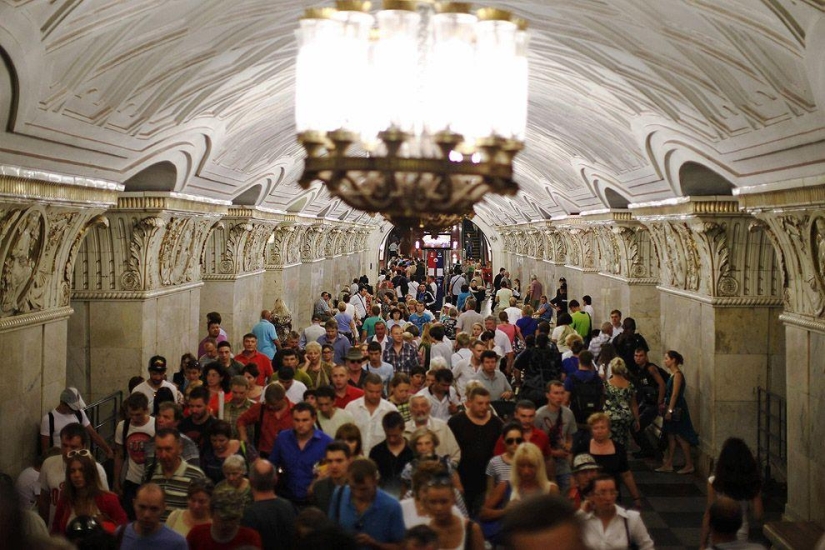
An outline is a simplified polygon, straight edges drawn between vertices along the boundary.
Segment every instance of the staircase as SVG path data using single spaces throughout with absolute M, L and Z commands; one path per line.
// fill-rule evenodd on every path
M 462 255 L 466 261 L 467 244 L 468 242 L 472 244 L 472 253 L 471 257 L 478 260 L 481 256 L 482 250 L 482 239 L 480 231 L 470 220 L 464 220 L 463 223 L 464 245 L 462 249 Z

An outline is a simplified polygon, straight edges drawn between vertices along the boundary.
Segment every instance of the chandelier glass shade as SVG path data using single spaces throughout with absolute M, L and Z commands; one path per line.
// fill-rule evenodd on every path
M 299 141 L 306 150 L 305 169 L 299 183 L 305 190 L 320 179 L 331 194 L 355 209 L 380 214 L 399 225 L 435 227 L 444 220 L 472 213 L 474 205 L 489 193 L 514 194 L 519 189 L 513 179 L 513 158 L 523 148 L 527 117 L 527 25 L 502 9 L 484 8 L 472 13 L 467 2 L 436 4 L 406 0 L 384 0 L 382 9 L 372 15 L 369 1 L 340 0 L 334 8 L 309 9 L 300 21 L 298 57 L 296 63 L 296 124 Z

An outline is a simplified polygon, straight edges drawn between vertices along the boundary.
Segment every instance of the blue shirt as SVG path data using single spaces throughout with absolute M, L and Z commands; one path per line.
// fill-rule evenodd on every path
M 456 307 L 459 312 L 463 312 L 466 299 L 474 295 L 469 291 L 467 292 L 458 294 L 456 302 Z
M 188 545 L 184 537 L 170 528 L 164 525 L 156 532 L 150 535 L 143 537 L 139 536 L 134 529 L 134 523 L 130 523 L 120 528 L 124 530 L 124 534 L 120 548 L 124 550 L 155 550 L 159 549 L 170 550 L 188 550 Z
M 303 449 L 299 448 L 295 431 L 291 429 L 279 433 L 269 457 L 270 462 L 276 466 L 280 466 L 284 470 L 285 482 L 288 494 L 283 496 L 289 499 L 301 502 L 307 500 L 307 491 L 314 478 L 314 466 L 325 458 L 326 447 L 333 440 L 321 430 L 315 429 L 312 436 Z
M 409 322 L 414 324 L 418 328 L 420 333 L 423 332 L 424 324 L 431 322 L 435 319 L 425 310 L 421 315 L 414 313 L 409 316 Z
M 318 338 L 317 342 L 323 346 L 325 344 L 332 344 L 334 351 L 333 363 L 337 365 L 345 365 L 345 357 L 351 346 L 349 339 L 339 333 L 336 340 L 334 342 L 330 342 L 325 334 Z
M 380 543 L 394 543 L 402 541 L 405 531 L 402 509 L 398 501 L 381 489 L 377 489 L 375 500 L 360 517 L 351 500 L 351 491 L 349 486 L 344 486 L 336 489 L 331 500 L 328 516 L 338 523 L 345 531 L 352 534 L 365 533 Z
M 252 328 L 251 333 L 255 335 L 257 339 L 257 351 L 265 355 L 271 360 L 277 352 L 273 342 L 277 338 L 277 334 L 273 324 L 268 321 L 262 319 Z

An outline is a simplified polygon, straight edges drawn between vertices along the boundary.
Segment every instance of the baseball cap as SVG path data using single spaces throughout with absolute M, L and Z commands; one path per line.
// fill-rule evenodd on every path
M 576 473 L 577 472 L 594 469 L 601 469 L 601 467 L 590 454 L 583 453 L 576 456 L 573 461 L 572 472 Z
M 167 363 L 166 358 L 162 356 L 157 355 L 150 358 L 148 370 L 153 371 L 165 371 L 167 368 Z
M 86 405 L 77 389 L 73 387 L 67 387 L 61 392 L 60 401 L 64 403 L 75 411 L 79 411 L 85 409 Z

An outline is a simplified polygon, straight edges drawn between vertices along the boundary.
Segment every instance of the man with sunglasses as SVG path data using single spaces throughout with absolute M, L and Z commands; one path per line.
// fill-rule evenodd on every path
M 66 470 L 69 460 L 77 455 L 86 456 L 94 459 L 88 448 L 89 444 L 89 436 L 85 428 L 80 423 L 72 423 L 63 427 L 60 432 L 60 444 L 61 454 L 47 458 L 41 467 L 39 478 L 41 490 L 38 500 L 38 512 L 48 525 L 52 525 L 57 504 L 61 496 L 66 477 Z M 109 491 L 108 481 L 105 471 L 101 465 L 96 462 L 100 483 L 100 490 Z

